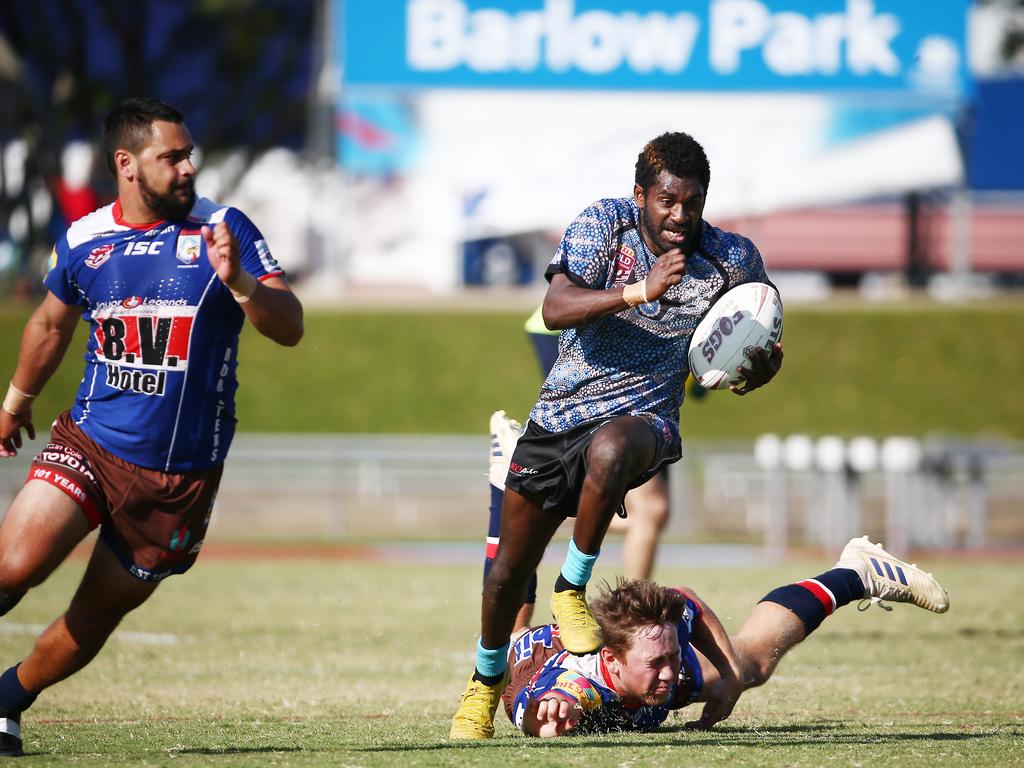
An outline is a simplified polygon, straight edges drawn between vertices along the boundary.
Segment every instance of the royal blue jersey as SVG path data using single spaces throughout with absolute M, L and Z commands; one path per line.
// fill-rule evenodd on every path
M 98 444 L 117 456 L 140 466 L 175 473 L 208 468 L 224 461 L 234 432 L 237 353 L 244 313 L 210 265 L 200 227 L 225 221 L 239 243 L 241 266 L 258 279 L 283 275 L 258 228 L 239 210 L 199 197 L 186 219 L 136 226 L 124 222 L 118 201 L 77 220 L 54 249 L 44 285 L 61 302 L 82 307 L 89 331 L 85 354 L 85 372 L 70 413 L 76 424 Z
M 560 432 L 587 422 L 619 415 L 653 414 L 667 420 L 678 434 L 679 409 L 683 403 L 690 341 L 697 324 L 716 299 L 732 287 L 749 282 L 769 282 L 759 252 L 749 239 L 702 222 L 700 241 L 694 253 L 686 257 L 686 271 L 679 285 L 671 286 L 661 298 L 561 332 L 558 357 L 546 379 L 529 418 L 548 431 Z M 600 200 L 581 213 L 568 228 L 546 272 L 549 277 L 560 272 L 580 287 L 602 290 L 640 282 L 648 275 L 656 259 L 644 242 L 640 230 L 640 211 L 632 198 Z
M 696 659 L 689 645 L 693 625 L 700 614 L 699 606 L 688 597 L 683 616 L 677 624 L 676 629 L 682 656 L 679 680 L 675 683 L 665 704 L 656 706 L 639 704 L 632 705 L 623 701 L 604 665 L 599 653 L 577 655 L 563 649 L 557 625 L 546 625 L 532 629 L 518 639 L 510 649 L 509 658 L 511 682 L 503 697 L 510 720 L 521 730 L 529 703 L 548 696 L 556 696 L 580 705 L 584 714 L 574 732 L 587 733 L 601 733 L 632 730 L 646 731 L 655 729 L 666 719 L 670 711 L 686 705 L 690 701 L 680 701 L 677 694 L 680 685 L 693 670 Z

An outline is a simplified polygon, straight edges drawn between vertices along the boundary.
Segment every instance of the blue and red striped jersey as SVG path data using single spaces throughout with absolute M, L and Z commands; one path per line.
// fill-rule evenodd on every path
M 283 274 L 260 231 L 241 211 L 199 197 L 186 219 L 135 226 L 124 221 L 118 201 L 75 221 L 54 248 L 44 285 L 59 301 L 84 308 L 83 320 L 89 324 L 84 374 L 70 413 L 74 421 L 100 446 L 128 461 L 144 467 L 175 473 L 211 467 L 224 461 L 234 433 L 237 354 L 244 314 L 208 261 L 200 227 L 225 221 L 239 243 L 241 266 L 260 280 Z

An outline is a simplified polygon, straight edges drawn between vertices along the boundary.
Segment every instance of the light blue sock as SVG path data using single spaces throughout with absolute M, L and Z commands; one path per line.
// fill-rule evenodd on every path
M 503 675 L 507 666 L 507 658 L 509 647 L 509 642 L 496 649 L 488 649 L 483 647 L 482 641 L 478 640 L 476 659 L 476 671 L 481 675 L 488 677 L 494 677 Z
M 570 538 L 567 554 L 560 574 L 569 582 L 575 585 L 584 586 L 588 583 L 595 563 L 600 553 L 588 554 L 582 553 L 575 544 L 574 540 Z

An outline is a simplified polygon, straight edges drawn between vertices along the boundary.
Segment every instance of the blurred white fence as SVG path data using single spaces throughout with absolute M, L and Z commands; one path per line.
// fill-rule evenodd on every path
M 672 519 L 665 538 L 669 541 L 733 542 L 762 545 L 767 556 L 781 557 L 789 545 L 838 548 L 851 536 L 868 532 L 899 552 L 911 547 L 968 548 L 1024 545 L 1024 446 L 970 442 L 820 438 L 765 436 L 756 441 L 687 442 L 683 461 L 671 467 Z M 220 538 L 333 539 L 482 539 L 486 531 L 489 496 L 486 473 L 489 444 L 485 436 L 242 435 L 237 436 L 226 468 L 214 516 L 213 533 Z M 0 502 L 4 508 L 23 482 L 32 452 L 26 450 L 16 459 L 0 462 Z

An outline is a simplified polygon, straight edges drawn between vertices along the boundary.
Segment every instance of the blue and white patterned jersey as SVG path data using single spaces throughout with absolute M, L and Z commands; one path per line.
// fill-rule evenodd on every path
M 593 420 L 622 415 L 649 413 L 665 418 L 678 431 L 679 410 L 683 402 L 685 381 L 689 371 L 687 352 L 695 327 L 716 299 L 732 287 L 749 282 L 769 282 L 759 252 L 749 239 L 712 226 L 704 221 L 698 248 L 686 260 L 686 272 L 679 285 L 671 286 L 660 299 L 561 332 L 558 359 L 546 379 L 529 418 L 548 431 L 560 432 Z M 581 213 L 568 228 L 547 270 L 548 277 L 559 272 L 581 287 L 602 290 L 639 282 L 648 275 L 656 259 L 643 241 L 640 228 L 640 211 L 632 198 L 601 199 Z
M 82 306 L 89 331 L 85 354 L 85 371 L 70 414 L 76 424 L 104 449 L 139 466 L 176 473 L 211 467 L 223 462 L 234 433 L 237 349 L 245 314 L 210 266 L 200 227 L 225 221 L 239 243 L 241 266 L 260 280 L 283 275 L 258 228 L 240 211 L 200 197 L 184 220 L 134 226 L 124 221 L 118 201 L 74 222 L 54 250 L 44 286 L 64 304 Z
M 690 702 L 678 700 L 677 694 L 684 676 L 693 672 L 689 668 L 695 661 L 689 642 L 694 623 L 700 615 L 699 606 L 687 597 L 685 612 L 676 629 L 681 651 L 689 664 L 681 664 L 679 681 L 675 684 L 665 704 L 656 706 L 624 703 L 598 653 L 582 655 L 573 654 L 562 647 L 557 625 L 546 625 L 532 629 L 518 639 L 510 649 L 509 658 L 511 681 L 503 696 L 506 712 L 513 723 L 521 730 L 529 703 L 547 696 L 555 696 L 580 705 L 583 715 L 574 733 L 604 733 L 616 731 L 649 731 L 658 727 L 667 717 L 670 711 L 684 706 Z

